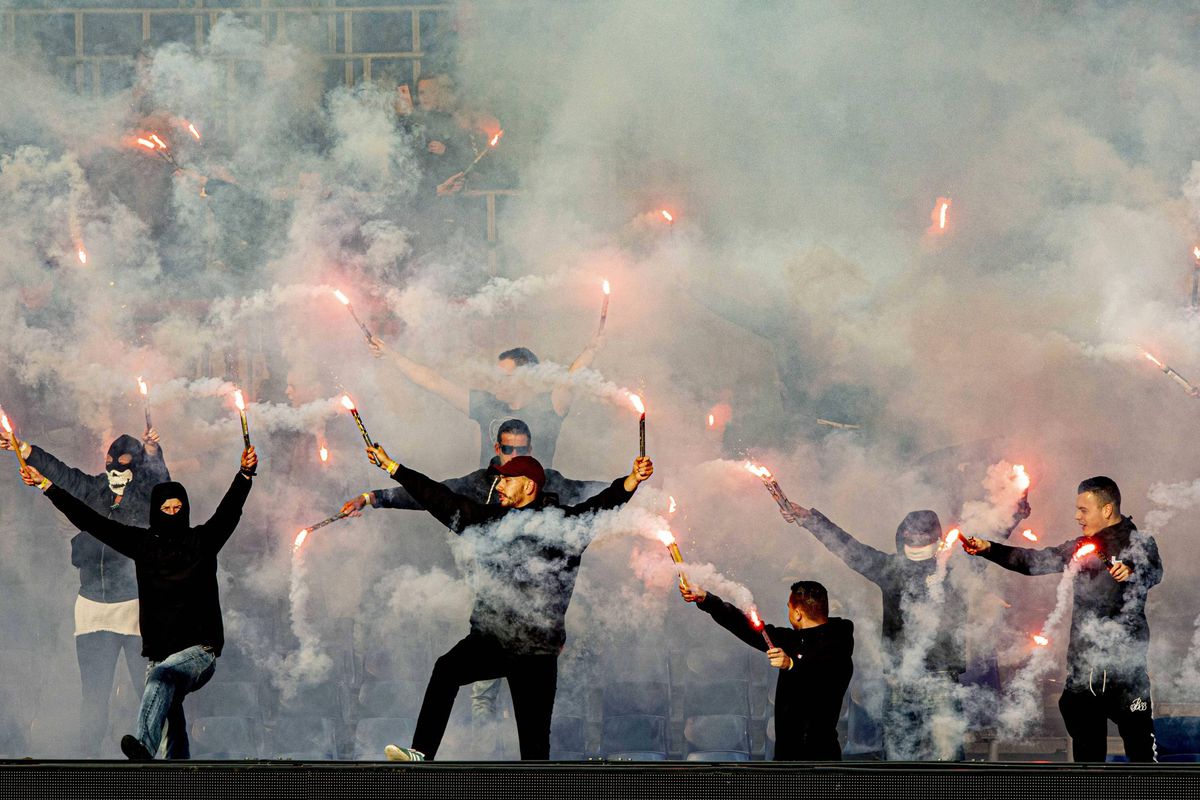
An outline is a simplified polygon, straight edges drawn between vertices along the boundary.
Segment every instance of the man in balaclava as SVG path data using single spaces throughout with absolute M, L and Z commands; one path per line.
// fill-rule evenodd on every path
M 86 758 L 99 757 L 101 744 L 108 728 L 109 701 L 117 662 L 123 652 L 133 687 L 140 686 L 144 679 L 145 665 L 141 655 L 137 586 L 133 562 L 83 529 L 71 539 L 71 563 L 79 570 L 80 586 L 74 609 L 76 647 L 82 690 L 79 754 Z M 28 463 L 98 514 L 117 523 L 144 526 L 149 511 L 151 489 L 158 483 L 170 479 L 156 431 L 150 428 L 140 441 L 129 435 L 120 435 L 107 450 L 104 473 L 89 475 L 67 465 L 37 446 L 21 442 L 22 454 Z M 10 434 L 0 434 L 0 448 L 12 450 L 14 439 Z
M 167 758 L 186 759 L 190 753 L 182 702 L 187 694 L 202 687 L 211 677 L 224 642 L 217 578 L 217 554 L 236 528 L 255 475 L 257 457 L 252 446 L 243 451 L 240 470 L 212 517 L 202 525 L 190 527 L 190 504 L 184 487 L 172 481 L 155 485 L 150 496 L 149 529 L 122 524 L 98 514 L 30 465 L 21 470 L 24 482 L 39 487 L 71 523 L 135 562 L 144 657 L 150 660 L 135 734 L 122 737 L 121 749 L 130 760 L 149 760 L 158 751 L 166 723 Z
M 864 544 L 816 510 L 791 503 L 791 513 L 783 512 L 784 520 L 801 522 L 835 556 L 879 587 L 882 595 L 882 630 L 885 668 L 890 670 L 883 725 L 885 756 L 891 760 L 953 760 L 962 758 L 961 742 L 936 741 L 931 723 L 939 714 L 957 716 L 953 688 L 966 668 L 965 642 L 958 628 L 966 601 L 957 582 L 952 580 L 953 562 L 949 563 L 943 586 L 945 606 L 933 609 L 939 624 L 931 637 L 918 630 L 913 618 L 918 607 L 927 607 L 937 568 L 937 554 L 942 538 L 942 526 L 936 513 L 930 510 L 911 511 L 896 528 L 896 553 L 889 554 Z M 920 646 L 928 642 L 920 674 L 906 676 L 900 669 L 907 647 Z M 1028 506 L 1023 504 L 1016 515 L 1027 514 Z

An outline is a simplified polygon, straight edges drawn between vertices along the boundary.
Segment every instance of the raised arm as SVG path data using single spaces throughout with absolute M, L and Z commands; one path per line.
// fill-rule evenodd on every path
M 564 516 L 576 516 L 588 513 L 615 508 L 627 502 L 633 495 L 640 483 L 652 476 L 654 469 L 652 460 L 644 455 L 635 459 L 630 475 L 614 480 L 609 486 L 599 493 L 578 504 L 565 508 Z
M 561 417 L 565 417 L 569 411 L 575 396 L 575 386 L 569 381 L 560 384 L 553 389 L 551 398 L 554 410 Z M 569 367 L 568 374 L 572 374 L 580 370 L 589 368 L 603 342 L 603 334 L 597 331 L 580 354 L 576 358 Z
M 868 579 L 878 583 L 892 562 L 894 557 L 861 542 L 835 524 L 816 509 L 810 509 L 803 517 L 797 515 L 803 526 L 807 529 L 832 553 L 839 558 L 848 566 Z M 804 510 L 794 506 L 793 511 Z
M 170 481 L 171 477 L 164 458 L 159 435 L 156 429 L 150 428 L 143 434 L 143 444 L 145 457 L 143 466 L 147 473 L 146 482 L 151 488 L 156 484 Z
M 219 552 L 235 530 L 240 520 L 244 506 L 252 486 L 252 480 L 256 472 L 257 456 L 252 445 L 244 451 L 240 469 L 213 515 L 203 524 L 194 529 L 193 533 L 204 547 L 214 553 Z
M 379 356 L 384 356 L 402 372 L 408 379 L 422 388 L 441 397 L 453 406 L 465 414 L 469 413 L 469 390 L 446 379 L 437 371 L 416 362 L 398 352 L 388 348 L 384 342 L 374 336 L 371 341 L 371 347 Z
M 104 475 L 90 475 L 67 465 L 49 453 L 27 442 L 21 442 L 22 454 L 28 464 L 37 470 L 54 484 L 72 495 L 80 498 L 101 490 L 107 488 L 107 481 Z M 0 449 L 14 449 L 15 437 L 0 430 Z
M 26 466 L 21 473 L 26 484 L 40 488 L 57 509 L 77 528 L 90 534 L 119 553 L 135 560 L 144 552 L 148 531 L 119 523 L 98 514 L 82 502 L 41 474 L 35 467 Z

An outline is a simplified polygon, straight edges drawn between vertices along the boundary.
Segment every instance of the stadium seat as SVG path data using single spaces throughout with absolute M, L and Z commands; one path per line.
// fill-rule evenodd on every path
M 552 760 L 582 760 L 586 751 L 585 720 L 581 716 L 555 715 L 552 720 L 550 747 Z
M 749 760 L 750 754 L 748 727 L 749 719 L 746 715 L 726 714 L 718 714 L 691 717 L 685 722 L 684 735 L 687 746 L 687 760 Z
M 1167 716 L 1154 719 L 1154 724 L 1157 752 L 1160 761 L 1183 762 L 1191 762 L 1200 761 L 1200 717 L 1192 716 Z
M 749 685 L 747 680 L 727 680 L 707 683 L 689 683 L 684 686 L 683 717 L 687 718 L 714 715 L 739 715 L 745 717 L 750 717 L 749 700 Z
M 605 718 L 612 716 L 637 715 L 668 716 L 670 706 L 669 683 L 656 681 L 646 682 L 614 682 L 605 687 L 603 693 L 603 714 Z
M 602 750 L 607 758 L 617 760 L 633 760 L 638 761 L 665 760 L 667 756 L 665 731 L 666 715 L 634 714 L 607 717 L 603 721 Z

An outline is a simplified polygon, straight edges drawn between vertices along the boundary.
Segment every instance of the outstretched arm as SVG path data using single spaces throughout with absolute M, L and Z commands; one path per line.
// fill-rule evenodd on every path
M 706 612 L 721 626 L 748 645 L 765 653 L 768 649 L 761 632 L 754 629 L 745 614 L 741 610 L 712 593 L 695 587 L 685 589 L 681 586 L 680 591 L 686 601 L 696 603 L 698 608 Z
M 408 379 L 422 388 L 441 397 L 464 414 L 469 413 L 469 390 L 446 379 L 437 371 L 416 362 L 398 352 L 388 348 L 384 342 L 376 337 L 372 337 L 371 347 L 378 355 L 387 357 Z
M 102 516 L 41 474 L 35 467 L 26 466 L 21 472 L 25 484 L 39 487 L 54 505 L 78 529 L 86 532 L 123 555 L 136 560 L 143 552 L 148 534 L 147 530 L 124 525 Z
M 417 503 L 452 531 L 459 533 L 472 526 L 497 518 L 503 512 L 499 506 L 485 506 L 453 491 L 423 474 L 408 468 L 391 459 L 382 447 L 374 446 L 366 448 L 371 461 L 387 472 L 402 485 Z
M 576 358 L 569 367 L 568 374 L 572 374 L 580 370 L 588 368 L 593 362 L 597 352 L 603 343 L 603 336 L 601 332 L 597 331 L 584 349 Z M 552 402 L 555 412 L 561 417 L 565 417 L 569 411 L 573 402 L 575 394 L 575 387 L 569 382 L 564 382 L 555 387 L 552 393 Z
M 1071 540 L 1049 548 L 1039 549 L 1021 548 L 968 536 L 963 542 L 963 546 L 968 554 L 980 556 L 1009 570 L 1027 575 L 1039 575 L 1061 572 L 1065 569 L 1078 545 L 1078 540 Z
M 213 553 L 219 552 L 235 530 L 240 520 L 245 502 L 251 489 L 258 458 L 252 445 L 244 451 L 241 462 L 241 468 L 212 516 L 202 525 L 197 527 L 194 532 L 199 542 Z
M 815 509 L 806 509 L 792 503 L 792 515 L 807 529 L 832 553 L 842 560 L 848 566 L 868 579 L 878 583 L 891 563 L 894 557 L 861 542 L 835 524 Z
M 90 493 L 108 487 L 104 475 L 89 475 L 64 463 L 52 455 L 28 442 L 19 442 L 14 435 L 0 430 L 0 449 L 14 450 L 19 444 L 24 460 L 56 485 L 76 497 L 84 497 Z
M 568 507 L 564 512 L 565 516 L 576 516 L 592 512 L 615 508 L 627 502 L 633 495 L 640 483 L 651 477 L 654 471 L 653 461 L 648 457 L 640 456 L 635 459 L 631 473 L 623 478 L 615 479 L 606 489 L 579 504 Z

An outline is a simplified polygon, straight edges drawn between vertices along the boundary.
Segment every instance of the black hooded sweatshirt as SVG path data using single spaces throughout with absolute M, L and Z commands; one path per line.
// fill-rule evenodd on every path
M 821 626 L 804 629 L 766 625 L 764 629 L 774 643 L 795 661 L 791 670 L 778 670 L 775 706 L 776 760 L 842 760 L 837 728 L 845 695 L 853 673 L 853 622 L 834 616 Z M 697 606 L 712 616 L 716 622 L 755 649 L 765 652 L 768 648 L 761 632 L 754 629 L 743 612 L 710 592 Z
M 1090 537 L 1078 537 L 1052 547 L 1037 550 L 993 543 L 980 556 L 1007 569 L 1029 576 L 1062 572 L 1070 565 L 1077 550 L 1086 543 L 1097 544 L 1097 553 L 1080 558 L 1078 571 L 1073 580 L 1074 601 L 1067 655 L 1067 687 L 1092 687 L 1098 694 L 1107 686 L 1117 685 L 1138 691 L 1148 687 L 1147 660 L 1150 633 L 1145 608 L 1148 591 L 1162 580 L 1163 569 L 1154 537 L 1137 530 L 1130 517 L 1122 517 L 1121 521 Z M 1117 559 L 1132 569 L 1132 575 L 1124 582 L 1115 581 L 1101 557 Z
M 905 646 L 905 611 L 915 604 L 927 601 L 929 584 L 937 568 L 937 558 L 915 561 L 904 556 L 903 522 L 896 532 L 896 553 L 885 553 L 861 542 L 832 522 L 814 508 L 803 524 L 822 544 L 851 568 L 879 586 L 882 596 L 882 633 L 886 650 L 892 658 L 900 658 Z M 951 577 L 955 567 L 951 561 L 944 584 L 945 603 L 953 612 L 942 615 L 943 621 L 925 658 L 926 669 L 959 675 L 966 670 L 965 644 L 961 636 L 956 635 L 961 615 L 959 610 L 966 607 L 966 600 Z
M 627 502 L 634 494 L 623 489 L 624 477 L 616 479 L 603 491 L 581 504 L 562 507 L 555 496 L 540 491 L 532 505 L 519 509 L 479 503 L 401 464 L 393 476 L 422 507 L 456 534 L 478 537 L 476 581 L 478 585 L 470 622 L 472 632 L 490 637 L 515 654 L 557 654 L 565 642 L 565 614 L 571 598 L 583 554 L 594 533 L 589 525 L 580 537 L 565 541 L 550 525 L 548 530 L 538 524 L 541 513 L 555 508 L 568 518 L 617 507 Z M 524 526 L 498 547 L 489 527 L 511 515 L 523 516 Z
M 224 641 L 217 578 L 217 554 L 236 528 L 253 482 L 240 471 L 209 521 L 190 528 L 190 504 L 183 486 L 172 481 L 155 486 L 150 499 L 149 530 L 123 525 L 100 516 L 57 485 L 48 488 L 45 495 L 71 522 L 135 562 L 140 602 L 140 624 L 143 644 L 142 655 L 153 661 L 161 661 L 172 654 L 197 645 L 210 646 L 219 657 Z M 174 516 L 161 512 L 161 504 L 172 497 L 181 500 L 184 507 Z
M 106 519 L 123 524 L 141 527 L 145 526 L 150 506 L 150 495 L 154 485 L 171 479 L 160 448 L 154 456 L 146 453 L 141 442 L 129 435 L 122 435 L 110 445 L 108 453 L 114 463 L 121 454 L 131 454 L 132 481 L 125 487 L 120 503 L 114 503 L 116 497 L 111 490 L 106 473 L 90 475 L 67 465 L 37 446 L 32 446 L 27 462 L 47 478 Z M 133 562 L 91 535 L 85 528 L 71 539 L 71 562 L 79 571 L 81 596 L 99 603 L 114 603 L 132 600 L 138 597 L 135 571 Z
M 450 490 L 482 504 L 497 503 L 497 497 L 493 489 L 495 480 L 500 477 L 498 472 L 499 458 L 494 457 L 488 467 L 477 470 L 461 477 L 448 479 L 440 482 Z M 609 484 L 604 482 L 568 479 L 555 469 L 545 469 L 546 483 L 543 491 L 557 496 L 560 503 L 568 506 L 580 503 L 607 488 Z M 422 510 L 422 507 L 402 485 L 385 489 L 372 490 L 375 500 L 372 507 L 408 510 Z

